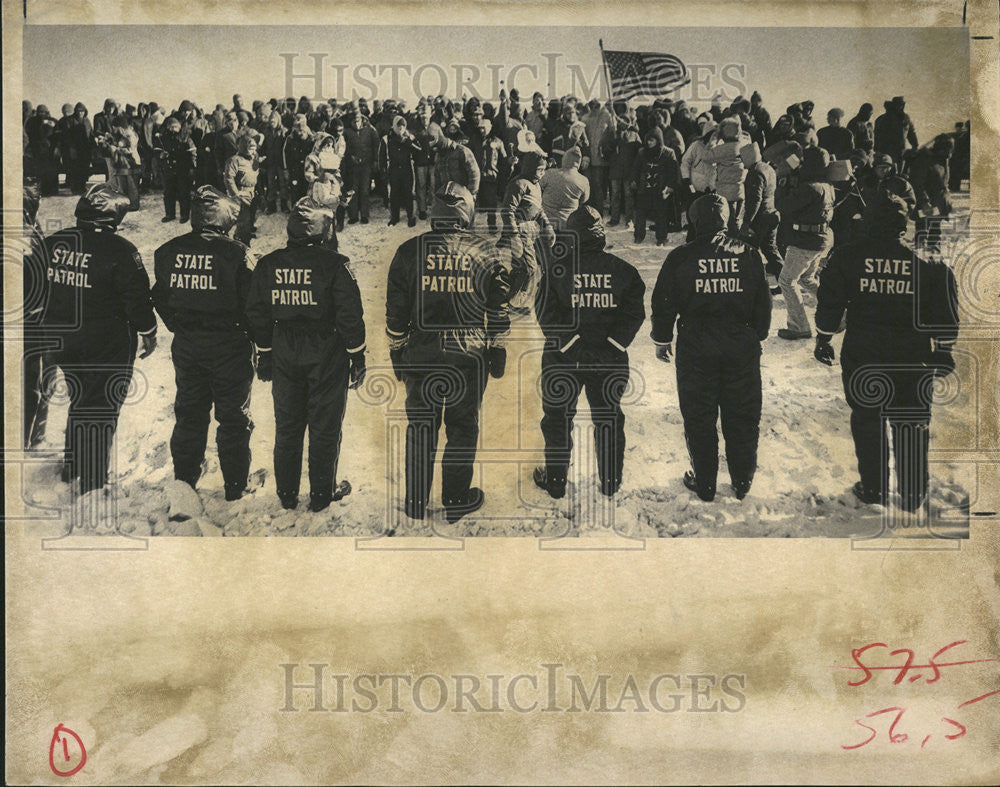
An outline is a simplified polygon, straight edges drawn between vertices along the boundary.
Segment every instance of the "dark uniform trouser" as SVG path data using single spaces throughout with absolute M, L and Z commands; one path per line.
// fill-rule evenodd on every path
M 699 489 L 704 492 L 715 492 L 718 468 L 718 446 L 717 423 L 720 412 L 730 478 L 733 485 L 752 481 L 756 468 L 762 400 L 760 362 L 760 343 L 748 326 L 719 326 L 714 328 L 690 327 L 681 330 L 677 339 L 676 362 L 677 387 L 687 446 Z
M 918 360 L 909 364 L 899 358 L 890 364 L 875 356 L 869 356 L 853 347 L 849 337 L 845 337 L 841 358 L 842 374 L 846 400 L 851 408 L 850 422 L 861 482 L 866 491 L 889 494 L 889 447 L 886 426 L 891 430 L 898 488 L 903 506 L 914 509 L 921 505 L 927 494 L 929 476 L 928 469 L 929 427 L 931 416 L 931 389 L 933 373 L 929 368 L 921 368 Z
M 250 398 L 253 376 L 252 349 L 249 339 L 241 331 L 183 330 L 175 334 L 171 349 L 177 389 L 174 408 L 176 421 L 170 443 L 175 477 L 195 486 L 201 474 L 213 405 L 218 426 L 216 436 L 220 466 L 226 487 L 243 490 L 247 482 L 251 457 L 249 443 L 253 425 L 249 415 Z
M 49 394 L 57 369 L 50 352 L 44 348 L 44 343 L 34 339 L 25 339 L 23 362 L 24 386 L 23 439 L 26 448 L 31 448 L 39 444 L 44 439 L 48 413 Z
M 349 382 L 349 358 L 341 338 L 336 335 L 323 335 L 304 327 L 295 327 L 279 324 L 274 332 L 272 393 L 275 413 L 275 433 L 274 456 L 276 487 L 279 494 L 297 494 L 300 488 L 304 436 L 307 425 L 309 430 L 309 448 L 308 461 L 310 493 L 316 496 L 332 496 L 338 463 Z
M 415 198 L 414 185 L 414 179 L 411 173 L 408 171 L 401 174 L 395 173 L 390 173 L 390 219 L 395 222 L 399 221 L 401 207 L 405 210 L 408 219 L 412 219 L 414 215 L 414 202 Z
M 445 424 L 446 442 L 442 459 L 442 499 L 446 505 L 452 501 L 465 502 L 471 484 L 479 430 L 479 412 L 487 380 L 487 369 L 483 357 L 454 354 L 448 356 L 451 363 L 441 363 L 439 368 L 407 371 L 405 375 L 406 397 L 405 407 L 408 420 L 406 436 L 406 504 L 408 509 L 423 511 L 427 505 L 433 480 L 433 466 L 441 422 Z
M 66 343 L 63 348 L 53 353 L 53 360 L 63 372 L 70 401 L 66 426 L 65 457 L 70 477 L 80 477 L 82 493 L 103 487 L 107 480 L 110 454 L 120 410 L 130 387 L 137 344 L 137 334 L 124 322 L 109 319 L 103 324 L 64 338 Z
M 602 490 L 613 492 L 621 485 L 625 445 L 624 416 L 620 403 L 629 378 L 629 362 L 626 352 L 613 361 L 588 364 L 567 362 L 559 352 L 549 351 L 543 354 L 541 375 L 543 416 L 540 427 L 545 440 L 546 479 L 558 485 L 566 482 L 572 447 L 572 430 L 580 391 L 584 390 L 591 411 L 598 471 Z

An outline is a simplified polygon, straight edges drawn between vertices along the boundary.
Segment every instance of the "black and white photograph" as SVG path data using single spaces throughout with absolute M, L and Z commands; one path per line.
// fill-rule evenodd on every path
M 1000 251 L 998 7 L 983 0 L 833 0 L 628 2 L 505 0 L 382 1 L 4 0 L 3 290 L 6 699 L 5 782 L 13 784 L 997 784 L 1000 477 Z
M 404 28 L 98 28 L 29 27 L 25 37 L 24 125 L 26 326 L 38 344 L 25 350 L 24 442 L 38 460 L 24 480 L 27 506 L 64 512 L 56 526 L 134 535 L 577 536 L 602 531 L 632 538 L 685 536 L 876 537 L 888 527 L 946 538 L 966 537 L 976 475 L 934 452 L 937 431 L 960 432 L 970 424 L 970 398 L 955 381 L 961 293 L 951 265 L 968 229 L 970 170 L 968 38 L 958 29 L 687 30 L 554 28 L 428 28 L 416 39 Z M 103 64 L 156 39 L 157 56 L 111 74 Z M 952 53 L 932 68 L 913 68 L 922 52 Z M 51 56 L 70 47 L 96 53 L 85 63 Z M 778 61 L 771 48 L 778 39 L 798 43 Z M 217 41 L 245 55 L 217 56 Z

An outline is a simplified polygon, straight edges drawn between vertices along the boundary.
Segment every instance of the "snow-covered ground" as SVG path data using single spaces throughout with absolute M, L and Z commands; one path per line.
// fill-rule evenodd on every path
M 156 354 L 136 363 L 135 401 L 124 408 L 118 430 L 110 492 L 116 515 L 96 523 L 71 504 L 70 489 L 58 481 L 56 450 L 61 447 L 66 405 L 54 401 L 43 451 L 52 460 L 26 466 L 27 501 L 63 510 L 58 528 L 122 532 L 139 536 L 159 535 L 506 536 L 622 536 L 622 540 L 658 536 L 875 536 L 888 526 L 897 534 L 967 536 L 967 516 L 962 510 L 973 482 L 961 464 L 932 463 L 930 517 L 859 504 L 849 492 L 857 473 L 838 364 L 829 369 L 812 359 L 812 342 L 784 342 L 773 335 L 786 322 L 783 300 L 775 299 L 771 338 L 765 342 L 762 359 L 764 395 L 758 470 L 752 491 L 742 502 L 732 494 L 722 457 L 717 500 L 705 504 L 687 491 L 679 481 L 688 463 L 676 393 L 674 368 L 656 360 L 646 324 L 631 347 L 632 385 L 626 396 L 625 482 L 612 504 L 598 494 L 588 413 L 583 397 L 578 414 L 570 494 L 556 502 L 532 485 L 531 470 L 542 459 L 538 389 L 541 336 L 530 314 L 515 322 L 505 378 L 489 382 L 482 410 L 480 451 L 475 483 L 488 491 L 482 511 L 449 526 L 440 513 L 438 477 L 428 518 L 412 521 L 400 512 L 403 433 L 402 390 L 390 371 L 384 328 L 384 290 L 388 266 L 397 245 L 422 228 L 387 227 L 387 213 L 378 202 L 369 225 L 349 225 L 340 237 L 341 250 L 351 258 L 364 300 L 368 337 L 368 379 L 361 390 L 350 394 L 338 477 L 350 480 L 354 493 L 318 515 L 305 511 L 309 483 L 304 477 L 299 511 L 283 512 L 274 493 L 271 465 L 274 430 L 270 386 L 255 380 L 252 398 L 252 468 L 263 485 L 239 502 L 226 503 L 212 433 L 206 463 L 191 518 L 174 522 L 168 514 L 173 474 L 168 443 L 173 424 L 174 379 L 170 357 L 171 335 L 161 324 Z M 128 215 L 119 231 L 138 246 L 151 277 L 154 249 L 189 226 L 163 222 L 159 193 L 142 198 L 142 211 Z M 647 285 L 647 301 L 667 248 L 655 246 L 651 233 L 644 245 L 633 245 L 630 229 L 609 229 L 609 246 L 639 269 Z M 932 448 L 948 437 L 957 448 L 971 416 L 967 394 L 935 405 Z M 259 216 L 254 250 L 261 254 L 284 245 L 285 215 Z M 61 196 L 43 200 L 38 218 L 47 232 L 71 222 L 76 198 Z M 956 199 L 960 212 L 967 212 L 967 194 Z M 684 239 L 674 233 L 670 247 Z

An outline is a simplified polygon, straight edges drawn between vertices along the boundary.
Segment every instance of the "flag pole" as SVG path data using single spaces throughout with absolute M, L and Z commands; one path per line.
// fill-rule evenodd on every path
M 613 107 L 614 99 L 607 64 L 603 47 L 603 40 L 599 38 L 599 47 L 601 52 L 602 68 L 608 92 L 609 102 Z

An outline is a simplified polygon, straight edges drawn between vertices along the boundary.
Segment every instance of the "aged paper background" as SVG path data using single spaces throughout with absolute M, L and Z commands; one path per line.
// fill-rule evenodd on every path
M 1000 778 L 999 696 L 957 710 L 961 703 L 1000 688 L 1000 663 L 986 662 L 947 668 L 934 684 L 886 671 L 851 689 L 851 650 L 872 642 L 913 650 L 918 665 L 951 642 L 968 641 L 937 661 L 1000 658 L 997 517 L 973 519 L 971 538 L 957 549 L 921 549 L 889 539 L 868 550 L 842 540 L 650 540 L 630 551 L 542 550 L 534 539 L 470 539 L 449 550 L 360 549 L 351 539 L 156 539 L 141 551 L 46 550 L 35 532 L 16 521 L 21 479 L 14 461 L 6 469 L 7 782 L 74 783 L 756 782 L 996 783 Z M 38 23 L 392 24 L 643 24 L 669 26 L 955 26 L 963 23 L 961 2 L 798 2 L 599 5 L 595 4 L 175 2 L 29 2 L 30 16 Z M 629 674 L 643 687 L 660 674 L 743 676 L 743 704 L 732 712 L 698 713 L 689 688 L 678 712 L 515 712 L 424 712 L 404 704 L 404 712 L 311 712 L 310 690 L 294 692 L 296 710 L 286 712 L 285 663 L 303 684 L 317 662 L 336 674 L 474 675 L 545 676 L 548 663 L 582 677 L 589 687 L 602 674 L 611 675 L 612 706 Z M 998 209 L 997 5 L 968 3 L 970 33 L 995 38 L 971 43 L 974 226 Z M 18 206 L 21 3 L 4 1 L 4 203 Z M 977 424 L 996 457 L 998 350 L 986 331 L 963 325 L 964 346 L 979 359 Z M 57 724 L 73 729 L 88 750 L 86 767 L 62 779 L 49 768 L 50 744 Z M 17 353 L 5 345 L 5 435 L 18 434 Z M 906 708 L 905 740 L 889 743 L 890 713 L 868 721 L 864 716 L 886 708 Z M 11 299 L 20 293 L 19 268 L 5 266 L 5 291 Z M 981 499 L 997 501 L 999 478 L 984 475 Z M 855 718 L 878 730 L 875 742 L 858 750 L 843 750 L 870 734 Z M 934 53 L 925 53 L 905 68 L 934 68 Z M 901 663 L 883 655 L 867 663 Z M 727 697 L 715 689 L 705 704 Z M 325 705 L 335 704 L 330 681 Z

